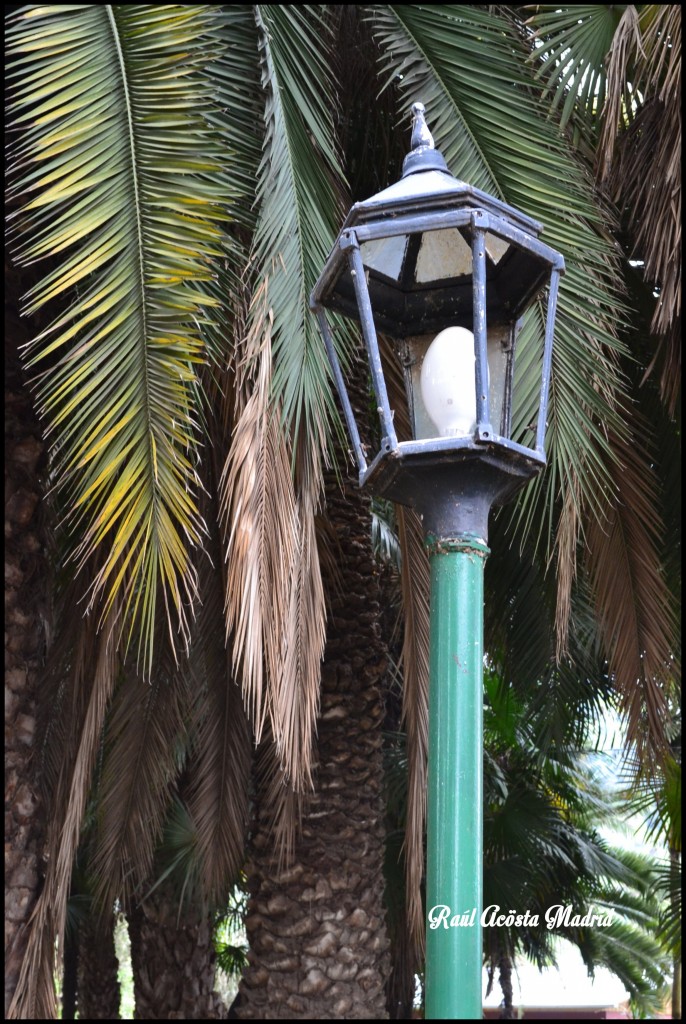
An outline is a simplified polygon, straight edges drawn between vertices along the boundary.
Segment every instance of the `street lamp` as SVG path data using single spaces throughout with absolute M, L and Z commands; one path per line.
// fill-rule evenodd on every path
M 423 104 L 413 104 L 412 150 L 405 158 L 401 180 L 371 198 L 353 206 L 311 295 L 310 305 L 318 318 L 359 470 L 359 483 L 374 493 L 415 509 L 422 521 L 431 565 L 431 592 L 427 854 L 426 1018 L 431 1019 L 479 1019 L 482 1015 L 482 859 L 483 578 L 490 508 L 505 502 L 542 469 L 557 292 L 565 260 L 538 238 L 542 225 L 499 200 L 453 177 L 426 127 Z M 378 444 L 362 443 L 336 348 L 336 322 L 327 320 L 326 310 L 360 322 L 379 421 Z M 535 353 L 528 338 L 526 364 L 538 359 L 540 377 L 534 394 L 515 394 L 515 352 L 523 314 L 537 300 L 544 311 L 544 336 Z M 389 359 L 398 359 L 403 373 L 412 436 L 399 441 L 384 372 Z

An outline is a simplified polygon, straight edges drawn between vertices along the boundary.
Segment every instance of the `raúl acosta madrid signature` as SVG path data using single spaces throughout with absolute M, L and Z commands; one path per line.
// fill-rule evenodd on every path
M 596 910 L 587 910 L 582 914 L 575 910 L 573 906 L 560 904 L 549 907 L 544 912 L 545 925 L 549 930 L 561 927 L 607 927 L 613 923 L 613 909 L 601 914 Z M 514 910 L 502 911 L 499 905 L 490 905 L 483 910 L 478 923 L 483 927 L 514 927 L 518 928 L 535 927 L 540 926 L 540 914 L 526 910 L 523 914 Z M 435 905 L 428 913 L 429 929 L 464 927 L 474 927 L 477 922 L 477 909 L 473 908 L 453 914 L 450 907 L 446 905 Z

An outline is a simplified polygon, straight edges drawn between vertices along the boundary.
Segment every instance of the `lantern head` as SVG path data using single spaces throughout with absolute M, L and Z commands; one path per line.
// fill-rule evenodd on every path
M 447 536 L 466 528 L 485 535 L 489 507 L 507 500 L 545 465 L 544 439 L 558 281 L 565 265 L 562 256 L 539 240 L 542 227 L 537 221 L 450 174 L 425 122 L 423 104 L 413 104 L 412 150 L 405 159 L 401 180 L 352 208 L 312 293 L 311 306 L 317 314 L 357 460 L 360 483 L 378 494 L 416 508 L 430 531 Z M 360 323 L 379 417 L 378 451 L 370 460 L 352 411 L 326 310 Z M 535 407 L 531 408 L 524 436 L 517 416 L 513 435 L 513 402 L 515 355 L 522 316 L 538 300 L 542 306 L 542 342 L 534 360 L 540 371 Z M 385 377 L 389 350 L 403 368 L 411 436 L 399 441 Z

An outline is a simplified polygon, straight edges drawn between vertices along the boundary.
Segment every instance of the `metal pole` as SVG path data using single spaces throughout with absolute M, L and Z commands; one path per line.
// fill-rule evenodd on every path
M 425 1019 L 482 1019 L 482 940 L 481 935 L 483 852 L 482 766 L 483 704 L 483 569 L 489 550 L 484 541 L 468 534 L 448 541 L 427 537 L 431 567 L 429 726 L 427 833 L 427 915 Z

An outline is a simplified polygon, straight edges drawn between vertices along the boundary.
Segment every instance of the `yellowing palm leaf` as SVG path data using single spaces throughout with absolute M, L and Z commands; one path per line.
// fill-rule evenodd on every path
M 119 591 L 123 598 L 119 629 L 129 636 L 139 626 L 143 666 L 150 670 L 158 593 L 161 588 L 170 625 L 187 644 L 197 581 L 189 555 L 204 529 L 195 502 L 197 435 L 190 390 L 204 353 L 199 324 L 215 301 L 207 290 L 220 249 L 221 233 L 215 221 L 226 212 L 215 180 L 218 167 L 206 114 L 212 104 L 204 73 L 213 50 L 208 35 L 214 16 L 211 6 L 49 5 L 23 7 L 9 31 L 12 128 L 22 130 L 11 174 L 11 197 L 18 204 L 12 223 L 21 263 L 62 254 L 27 296 L 27 312 L 51 314 L 54 299 L 63 311 L 43 328 L 28 348 L 28 362 L 37 372 L 36 391 L 53 443 L 52 479 L 68 498 L 65 526 L 69 556 L 80 569 L 100 547 L 106 552 L 88 598 L 105 615 Z M 188 42 L 207 35 L 204 51 Z M 198 136 L 207 139 L 202 152 L 197 151 Z

